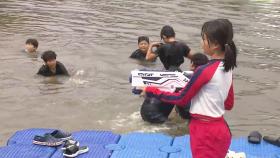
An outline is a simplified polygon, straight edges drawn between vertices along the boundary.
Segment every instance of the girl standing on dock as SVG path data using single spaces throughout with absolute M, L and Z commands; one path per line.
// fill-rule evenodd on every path
M 237 52 L 235 44 L 233 41 L 233 32 L 232 23 L 226 19 L 217 19 L 204 23 L 201 33 L 202 39 L 202 47 L 205 53 L 211 57 L 211 59 L 208 64 L 198 67 L 189 82 L 181 91 L 173 93 L 161 91 L 154 87 L 148 86 L 143 89 L 143 93 L 150 97 L 155 97 L 166 103 L 175 104 L 182 107 L 186 106 L 189 101 L 191 101 L 190 111 L 191 115 L 191 120 L 189 125 L 190 133 L 191 149 L 193 158 L 225 158 L 231 142 L 231 135 L 230 130 L 223 116 L 226 110 L 231 110 L 234 103 L 233 82 L 232 71 L 236 65 L 236 60 Z

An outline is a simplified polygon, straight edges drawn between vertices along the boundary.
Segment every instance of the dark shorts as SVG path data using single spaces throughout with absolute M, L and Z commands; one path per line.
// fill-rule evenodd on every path
M 141 107 L 141 113 L 140 111 L 143 120 L 152 123 L 164 123 L 168 118 L 168 117 L 172 110 L 174 106 L 173 104 L 170 104 L 162 102 L 159 100 L 155 98 L 146 98 L 143 103 Z M 176 112 L 184 119 L 189 119 L 190 117 L 189 110 L 189 106 L 184 107 L 184 108 L 176 106 Z
M 168 118 L 168 117 L 172 110 L 174 106 L 174 105 L 161 102 L 161 101 L 155 98 L 146 98 L 143 103 L 141 107 L 141 113 L 140 111 L 143 120 L 152 123 L 164 123 Z

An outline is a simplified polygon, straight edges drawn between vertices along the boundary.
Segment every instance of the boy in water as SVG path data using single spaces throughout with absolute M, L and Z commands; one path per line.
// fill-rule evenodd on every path
M 25 44 L 25 52 L 32 54 L 33 54 L 37 53 L 37 49 L 39 44 L 37 40 L 35 39 L 27 39 L 27 40 Z
M 191 58 L 191 62 L 190 69 L 192 71 L 194 71 L 198 68 L 196 67 L 207 64 L 209 60 L 207 56 L 205 54 L 199 53 L 195 53 L 197 54 L 193 54 Z
M 190 65 L 190 69 L 191 71 L 195 71 L 199 66 L 207 64 L 209 60 L 207 56 L 205 54 L 199 53 L 195 53 L 197 54 L 193 54 L 191 57 Z M 190 119 L 190 115 L 189 110 L 190 110 L 190 106 L 182 107 L 176 106 L 175 109 L 178 114 L 179 112 L 180 117 L 184 119 Z M 188 76 L 189 78 L 192 76 Z
M 184 62 L 184 58 L 191 58 L 190 48 L 184 43 L 176 40 L 175 35 L 176 35 L 174 30 L 173 27 L 169 26 L 170 25 L 167 25 L 163 26 L 160 32 L 160 37 L 163 41 L 164 43 L 159 42 L 155 42 L 150 44 L 146 55 L 146 60 L 150 61 L 155 60 L 158 56 L 162 63 L 165 69 L 165 70 L 172 71 L 181 71 L 180 67 Z M 154 97 L 150 97 L 145 99 L 141 107 L 141 111 L 140 113 L 142 117 L 142 119 L 151 123 L 163 123 L 166 121 L 174 106 L 174 105 L 166 103 L 166 104 Z M 154 47 L 158 48 L 154 51 L 153 49 Z
M 189 60 L 191 56 L 190 49 L 186 44 L 182 42 L 178 42 L 175 37 L 175 32 L 172 26 L 166 25 L 161 29 L 160 36 L 164 43 L 156 42 L 150 44 L 147 52 L 146 59 L 147 60 L 153 60 L 158 57 L 159 57 L 163 65 L 166 70 L 175 71 L 181 71 L 180 66 L 184 61 L 184 58 L 189 58 Z M 153 47 L 157 47 L 157 51 L 153 51 Z
M 138 49 L 133 52 L 130 56 L 130 58 L 137 59 L 142 61 L 146 60 L 146 56 L 149 46 L 149 38 L 146 36 L 139 36 L 138 39 Z
M 41 57 L 44 61 L 45 63 L 46 64 L 42 65 L 37 74 L 45 76 L 63 75 L 69 76 L 69 74 L 68 72 L 62 63 L 58 61 L 56 61 L 56 56 L 57 56 L 55 52 L 51 51 L 47 51 L 43 53 Z

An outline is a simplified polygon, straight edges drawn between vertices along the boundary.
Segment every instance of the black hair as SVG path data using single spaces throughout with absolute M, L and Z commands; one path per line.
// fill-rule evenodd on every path
M 41 57 L 44 61 L 45 62 L 55 59 L 56 59 L 56 55 L 57 56 L 55 52 L 50 50 L 49 51 L 45 51 L 42 55 Z
M 138 44 L 143 41 L 147 41 L 145 42 L 149 43 L 149 37 L 145 36 L 139 36 L 138 39 Z
M 235 44 L 233 40 L 233 30 L 232 23 L 227 19 L 215 19 L 217 20 L 212 20 L 204 23 L 202 27 L 201 35 L 204 40 L 204 35 L 206 35 L 208 39 L 208 42 L 219 44 L 221 48 L 221 50 L 225 52 L 224 63 L 224 67 L 226 72 L 233 69 L 237 66 L 236 61 L 237 54 L 237 50 Z
M 192 55 L 191 58 L 191 62 L 194 66 L 196 68 L 201 65 L 207 64 L 209 60 L 207 56 L 204 54 L 200 53 L 196 53 Z
M 38 48 L 39 43 L 38 42 L 36 39 L 27 39 L 25 44 L 31 44 L 36 48 Z
M 161 39 L 163 39 L 163 35 L 164 36 L 168 38 L 173 37 L 175 37 L 175 33 L 174 29 L 170 26 L 168 25 L 167 25 L 163 26 L 163 28 L 161 30 L 160 35 Z

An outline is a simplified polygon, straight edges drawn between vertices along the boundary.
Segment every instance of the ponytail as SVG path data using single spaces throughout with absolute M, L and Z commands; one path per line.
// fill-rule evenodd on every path
M 234 42 L 232 41 L 226 44 L 225 45 L 225 50 L 224 65 L 225 71 L 228 72 L 229 70 L 233 70 L 235 66 L 236 67 L 237 67 L 236 60 L 237 54 L 237 50 Z

